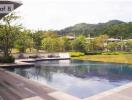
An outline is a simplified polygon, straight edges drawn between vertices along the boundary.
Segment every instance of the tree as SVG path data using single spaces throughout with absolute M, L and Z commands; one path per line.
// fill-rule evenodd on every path
M 128 51 L 132 51 L 132 39 L 131 39 L 126 42 L 127 50 Z
M 107 44 L 107 49 L 111 51 L 117 51 L 118 44 L 115 42 L 111 42 Z
M 79 36 L 74 40 L 72 42 L 72 46 L 74 51 L 76 51 L 85 52 L 85 48 L 86 40 L 85 36 L 79 35 L 81 36 Z
M 65 37 L 58 37 L 57 39 L 56 37 L 58 44 L 57 42 L 58 46 L 58 51 L 60 52 L 64 52 L 65 50 L 65 41 L 66 43 L 65 39 L 66 41 Z
M 57 33 L 49 30 L 50 31 L 44 32 L 44 36 L 45 38 L 49 37 L 53 38 L 57 38 Z
M 41 43 L 44 38 L 44 32 L 42 31 L 38 31 L 34 33 L 33 32 L 32 36 L 34 43 L 34 48 L 37 49 L 37 52 L 40 48 L 41 50 Z
M 70 40 L 66 37 L 65 36 L 61 38 L 64 40 L 64 45 L 63 43 L 64 47 L 64 51 L 68 51 L 72 50 L 72 46 L 71 43 L 72 45 L 72 40 Z
M 42 49 L 43 49 L 49 52 L 54 52 L 63 51 L 64 49 L 64 43 L 63 38 L 59 37 L 57 37 L 57 33 L 52 31 L 48 31 L 44 33 L 44 39 L 42 41 L 41 45 Z
M 101 51 L 105 49 L 105 43 L 107 42 L 108 36 L 109 35 L 101 35 L 97 37 L 92 41 L 93 47 L 93 49 L 97 51 L 100 50 L 101 50 Z
M 118 50 L 121 51 L 125 51 L 126 46 L 126 42 L 122 41 L 117 43 L 118 47 Z
M 58 51 L 58 42 L 56 38 L 46 37 L 48 38 L 44 38 L 42 41 L 42 48 L 47 51 L 50 52 L 54 52 Z
M 30 48 L 30 52 L 31 52 L 31 48 L 33 48 L 33 40 L 31 36 L 29 35 L 31 34 L 29 30 L 25 30 L 23 31 L 19 34 L 19 38 L 15 41 L 15 46 L 19 51 L 23 53 L 27 51 L 25 50 L 28 48 Z
M 17 16 L 13 13 L 11 13 L 11 14 L 7 16 L 2 19 L 2 23 L 0 27 L 0 34 L 1 48 L 4 53 L 4 56 L 10 56 L 11 54 L 11 50 L 13 46 L 15 41 L 18 37 L 18 35 L 20 32 L 21 27 L 22 26 L 18 25 L 11 24 L 19 18 L 19 16 Z

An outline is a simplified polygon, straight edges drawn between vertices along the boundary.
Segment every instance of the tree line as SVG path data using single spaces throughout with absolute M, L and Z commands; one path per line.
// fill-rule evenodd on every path
M 15 48 L 19 50 L 19 52 L 26 52 L 26 49 L 29 49 L 31 53 L 34 48 L 37 52 L 40 50 L 42 50 L 48 52 L 61 52 L 74 51 L 87 53 L 89 52 L 108 51 L 131 51 L 132 49 L 132 40 L 130 39 L 127 41 L 114 42 L 110 42 L 106 41 L 111 37 L 107 34 L 101 34 L 94 37 L 94 39 L 89 39 L 83 34 L 78 35 L 75 39 L 72 39 L 72 40 L 67 37 L 67 35 L 58 35 L 58 33 L 54 31 L 41 31 L 43 30 L 35 31 L 35 32 L 24 28 L 22 25 L 15 24 L 14 21 L 18 19 L 20 17 L 13 14 L 11 14 L 5 17 L 4 17 L 0 25 L 0 50 L 3 52 L 4 56 L 10 56 L 11 54 L 12 49 Z M 124 32 L 122 28 L 121 30 L 122 30 L 120 34 L 121 34 Z M 122 37 L 125 35 L 121 35 Z
M 86 36 L 90 35 L 89 34 L 94 37 L 101 35 L 104 35 L 105 34 L 109 36 L 109 37 L 118 38 L 122 37 L 124 39 L 128 39 L 132 38 L 132 22 L 125 22 L 117 20 L 112 20 L 110 21 L 105 23 L 91 24 L 83 23 L 77 24 L 73 26 L 68 27 L 64 29 L 57 31 L 55 31 L 61 35 L 64 35 L 73 34 L 77 36 L 81 34 L 85 35 Z

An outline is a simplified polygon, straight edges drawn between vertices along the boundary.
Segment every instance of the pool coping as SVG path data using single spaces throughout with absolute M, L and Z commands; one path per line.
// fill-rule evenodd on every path
M 23 80 L 24 81 L 29 82 L 27 83 L 32 83 L 33 86 L 33 84 L 43 88 L 43 86 L 44 86 L 52 90 L 53 90 L 53 91 L 47 94 L 51 97 L 52 97 L 57 100 L 82 100 L 76 97 L 66 93 L 58 90 L 48 85 L 44 84 L 41 83 L 34 80 L 30 80 L 18 74 L 8 71 L 4 69 L 0 68 L 0 72 L 3 71 L 1 72 L 7 73 L 12 76 L 18 77 L 19 78 Z M 36 98 L 39 98 L 37 100 L 47 100 L 45 99 L 44 99 L 39 96 L 33 96 L 35 97 L 31 97 L 23 99 L 21 100 L 36 100 Z
M 105 91 L 100 93 L 86 98 L 82 100 L 100 100 L 104 98 L 104 97 L 108 97 L 112 95 L 120 92 L 131 87 L 132 87 L 132 82 L 129 83 L 118 87 Z
M 54 60 L 66 60 L 71 58 L 27 58 L 25 59 L 17 59 L 16 58 L 15 63 L 8 63 L 4 64 L 0 63 L 0 67 L 28 67 L 36 65 L 32 62 L 41 61 Z M 29 64 L 29 62 L 30 62 L 30 63 Z
M 26 62 L 23 60 L 15 60 L 15 63 L 12 63 L 0 64 L 0 68 L 9 67 L 25 67 L 30 66 L 28 67 L 33 66 L 34 66 L 34 63 L 30 63 Z

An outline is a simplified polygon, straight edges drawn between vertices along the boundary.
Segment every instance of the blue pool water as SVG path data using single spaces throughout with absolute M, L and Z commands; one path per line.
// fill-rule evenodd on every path
M 44 84 L 47 84 L 54 88 L 67 93 L 74 96 L 81 98 L 85 98 L 99 93 L 113 88 L 116 87 L 123 85 L 132 81 L 132 65 L 122 64 L 103 63 L 97 62 L 93 62 L 74 60 L 61 60 L 59 61 L 50 61 L 36 62 L 36 63 L 35 67 L 17 68 L 11 68 L 7 69 L 9 70 L 16 73 L 21 75 L 32 80 L 36 80 Z

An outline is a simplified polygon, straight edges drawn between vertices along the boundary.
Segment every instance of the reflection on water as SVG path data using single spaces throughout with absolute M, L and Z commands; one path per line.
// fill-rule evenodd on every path
M 91 96 L 106 90 L 125 84 L 131 81 L 132 79 L 132 65 L 122 64 L 114 64 L 106 63 L 92 62 L 75 60 L 73 61 L 67 60 L 64 60 L 60 61 L 49 61 L 37 62 L 35 67 L 25 68 L 15 68 L 7 69 L 28 78 L 33 80 L 37 80 L 42 83 L 45 84 L 47 84 L 55 88 L 68 93 L 72 95 L 76 96 L 80 98 L 85 98 L 89 96 Z

